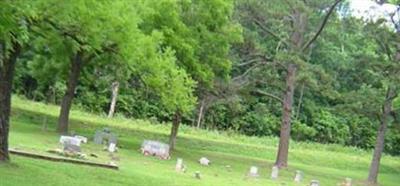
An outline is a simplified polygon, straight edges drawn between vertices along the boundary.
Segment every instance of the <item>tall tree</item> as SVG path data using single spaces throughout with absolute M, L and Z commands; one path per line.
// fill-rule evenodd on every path
M 178 66 L 185 70 L 190 77 L 197 82 L 197 98 L 203 95 L 212 88 L 214 82 L 217 78 L 224 79 L 228 78 L 231 66 L 231 62 L 228 58 L 230 47 L 232 43 L 240 41 L 240 26 L 233 22 L 231 14 L 233 10 L 233 0 L 197 1 L 167 1 L 169 0 L 153 1 L 145 0 L 144 2 L 149 9 L 143 12 L 144 23 L 139 26 L 148 33 L 158 31 L 162 33 L 164 37 L 162 44 L 165 47 L 169 47 L 174 50 L 177 61 L 176 62 Z M 181 111 L 177 110 L 174 115 L 173 123 L 170 140 L 173 148 L 178 129 L 177 123 L 181 120 Z
M 283 3 L 280 1 L 270 1 L 266 2 L 254 1 L 245 1 L 239 6 L 246 14 L 242 15 L 244 19 L 250 27 L 255 26 L 258 33 L 264 37 L 274 41 L 266 41 L 266 43 L 272 43 L 266 48 L 253 48 L 243 59 L 249 58 L 240 65 L 251 66 L 234 80 L 240 80 L 247 75 L 253 70 L 261 66 L 274 66 L 284 71 L 285 84 L 283 88 L 282 98 L 274 94 L 262 91 L 255 91 L 259 94 L 267 96 L 279 101 L 282 105 L 282 115 L 279 146 L 275 164 L 280 168 L 287 166 L 293 102 L 293 97 L 295 89 L 298 70 L 300 67 L 304 69 L 311 67 L 307 62 L 311 48 L 313 44 L 323 31 L 331 15 L 335 12 L 335 8 L 342 0 L 337 0 L 327 6 L 326 1 L 322 2 L 318 1 L 286 1 Z M 313 10 L 319 13 L 315 15 L 310 15 L 309 11 Z
M 8 145 L 8 138 L 10 122 L 11 97 L 13 80 L 15 68 L 18 58 L 22 52 L 23 46 L 29 39 L 29 30 L 30 25 L 34 20 L 33 18 L 36 14 L 38 2 L 10 1 L 1 1 L 0 4 L 0 74 L 0 163 L 9 160 Z
M 48 48 L 53 51 L 53 56 L 57 57 L 61 61 L 68 60 L 70 65 L 67 81 L 67 88 L 61 103 L 60 115 L 58 122 L 58 132 L 63 133 L 68 133 L 69 114 L 78 83 L 81 72 L 84 67 L 88 63 L 93 61 L 101 55 L 108 53 L 112 53 L 123 56 L 127 63 L 130 59 L 126 60 L 127 56 L 132 57 L 126 50 L 134 51 L 132 44 L 128 45 L 124 42 L 130 42 L 135 43 L 135 37 L 140 37 L 140 32 L 137 28 L 138 19 L 132 19 L 132 17 L 137 17 L 135 14 L 134 4 L 126 1 L 115 2 L 107 1 L 102 2 L 90 0 L 88 1 L 58 1 L 47 5 L 48 7 L 45 13 L 46 17 L 42 26 L 46 29 L 48 34 L 45 36 L 48 42 Z
M 400 20 L 394 18 L 400 15 L 400 4 L 396 11 L 391 14 L 391 21 L 389 22 L 395 29 L 395 33 L 389 31 L 383 26 L 384 29 L 377 29 L 377 31 L 371 34 L 374 36 L 377 43 L 380 47 L 380 51 L 376 51 L 382 53 L 386 56 L 378 67 L 382 74 L 382 80 L 383 88 L 386 89 L 386 93 L 382 107 L 381 113 L 378 118 L 380 123 L 379 128 L 377 133 L 376 142 L 368 176 L 368 182 L 375 184 L 377 183 L 381 157 L 385 146 L 385 135 L 389 124 L 390 124 L 392 116 L 395 112 L 393 109 L 393 102 L 398 96 L 400 92 L 400 79 L 398 74 L 400 73 Z M 379 28 L 380 24 L 371 24 Z M 376 30 L 375 28 L 370 30 Z

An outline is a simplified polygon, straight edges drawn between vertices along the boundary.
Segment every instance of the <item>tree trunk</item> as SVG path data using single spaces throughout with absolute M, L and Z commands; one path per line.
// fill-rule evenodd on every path
M 112 83 L 112 94 L 110 107 L 108 115 L 108 118 L 112 118 L 114 114 L 115 110 L 115 108 L 117 100 L 119 89 L 119 81 L 118 83 L 117 81 Z
M 376 143 L 371 164 L 370 167 L 368 179 L 368 182 L 372 184 L 376 184 L 379 170 L 380 162 L 382 154 L 384 147 L 384 143 L 385 135 L 388 125 L 389 119 L 390 121 L 390 116 L 392 109 L 392 104 L 393 100 L 396 96 L 395 92 L 393 88 L 389 87 L 387 93 L 385 101 L 382 110 L 382 115 L 380 121 L 380 126 L 378 130 L 377 136 Z
M 0 49 L 1 49 L 0 73 L 0 162 L 9 161 L 8 144 L 9 125 L 11 105 L 12 83 L 14 74 L 15 66 L 17 59 L 21 52 L 21 46 L 18 42 L 13 42 L 12 51 L 9 51 L 9 56 L 7 56 L 5 46 L 1 45 Z
M 201 101 L 200 106 L 199 112 L 198 116 L 197 125 L 196 127 L 199 129 L 200 128 L 203 117 L 204 108 L 205 104 L 205 98 Z
M 174 117 L 171 130 L 170 139 L 169 138 L 170 151 L 174 150 L 179 127 L 181 120 L 181 115 L 179 111 L 176 111 L 174 115 Z
M 274 164 L 276 165 L 280 168 L 285 167 L 287 167 L 288 156 L 289 142 L 290 138 L 291 122 L 291 118 L 292 108 L 295 80 L 296 72 L 297 68 L 295 64 L 289 64 L 288 66 L 286 78 L 286 89 L 283 101 L 283 103 L 282 120 L 280 134 L 279 146 L 276 163 Z
M 79 50 L 71 60 L 71 66 L 70 73 L 68 79 L 67 85 L 67 89 L 62 101 L 58 123 L 58 132 L 62 134 L 64 134 L 68 133 L 69 114 L 75 92 L 75 91 L 83 64 L 83 53 Z
M 301 107 L 304 93 L 304 89 L 305 85 L 306 84 L 302 83 L 301 91 L 300 94 L 299 101 L 296 114 L 295 119 L 296 120 L 297 120 L 300 114 Z

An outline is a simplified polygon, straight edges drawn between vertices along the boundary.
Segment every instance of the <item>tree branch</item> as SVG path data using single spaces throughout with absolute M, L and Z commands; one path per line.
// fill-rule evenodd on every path
M 284 44 L 288 46 L 287 42 L 285 41 L 276 34 L 263 25 L 263 23 L 256 18 L 254 18 L 254 23 L 258 26 L 259 26 L 260 29 L 269 34 L 279 41 L 283 42 Z
M 276 100 L 280 102 L 281 103 L 283 103 L 283 100 L 279 97 L 273 94 L 269 93 L 259 90 L 255 90 L 254 92 L 262 95 L 267 96 Z
M 320 26 L 318 30 L 314 36 L 305 44 L 302 50 L 304 51 L 309 48 L 312 43 L 317 39 L 325 27 L 330 16 L 335 8 L 342 0 L 336 0 L 336 1 L 329 9 L 327 14 L 324 18 L 321 25 Z

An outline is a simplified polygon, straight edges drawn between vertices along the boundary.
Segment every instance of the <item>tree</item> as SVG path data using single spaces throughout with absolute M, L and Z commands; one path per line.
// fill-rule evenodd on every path
M 253 48 L 243 59 L 248 59 L 239 65 L 250 66 L 242 74 L 235 78 L 235 80 L 240 80 L 247 75 L 253 70 L 261 66 L 267 66 L 274 69 L 279 68 L 286 73 L 284 73 L 285 84 L 283 88 L 283 98 L 274 94 L 258 90 L 254 92 L 262 95 L 267 96 L 276 100 L 282 104 L 282 118 L 278 151 L 275 164 L 281 168 L 287 166 L 293 102 L 293 97 L 295 89 L 297 74 L 300 67 L 304 69 L 310 68 L 307 59 L 313 44 L 323 31 L 330 17 L 341 0 L 337 0 L 328 6 L 324 2 L 310 1 L 285 1 L 285 3 L 278 1 L 270 1 L 266 2 L 252 1 L 244 2 L 239 8 L 244 9 L 246 14 L 243 15 L 243 20 L 251 27 L 255 28 L 260 35 L 271 40 L 265 42 L 269 45 L 258 48 Z M 323 17 L 316 29 L 309 27 L 317 24 L 316 18 Z M 308 15 L 311 10 L 319 11 L 318 15 Z M 310 36 L 309 32 L 314 32 Z M 321 13 L 325 13 L 324 17 Z
M 109 53 L 122 56 L 121 59 L 127 63 L 132 61 L 132 55 L 128 52 L 134 52 L 132 44 L 136 44 L 135 39 L 142 36 L 137 28 L 138 19 L 132 19 L 132 17 L 137 17 L 135 14 L 134 4 L 125 1 L 115 2 L 108 1 L 100 2 L 99 1 L 60 1 L 55 4 L 50 4 L 45 14 L 46 16 L 42 25 L 43 29 L 47 29 L 47 33 L 46 37 L 48 48 L 53 51 L 53 56 L 57 58 L 61 61 L 69 60 L 70 68 L 67 80 L 67 88 L 61 103 L 60 115 L 58 122 L 58 132 L 63 133 L 68 133 L 69 114 L 78 83 L 81 72 L 85 65 L 96 60 L 102 55 Z M 128 44 L 125 42 L 133 42 Z
M 230 71 L 231 62 L 228 58 L 230 46 L 232 43 L 240 41 L 240 26 L 234 23 L 231 17 L 233 9 L 233 1 L 229 0 L 201 1 L 156 1 L 144 0 L 144 5 L 150 8 L 142 12 L 144 21 L 140 26 L 147 34 L 156 31 L 162 32 L 163 36 L 162 46 L 171 48 L 175 53 L 176 59 L 176 63 L 180 68 L 184 69 L 189 76 L 197 82 L 197 97 L 203 97 L 213 86 L 214 81 L 219 78 L 222 79 L 227 79 Z M 173 125 L 170 138 L 171 150 L 174 146 L 178 127 L 177 123 L 181 122 L 182 112 L 177 109 L 174 113 Z
M 376 42 L 380 47 L 378 52 L 381 52 L 387 56 L 384 59 L 378 67 L 379 70 L 381 70 L 383 77 L 382 81 L 383 87 L 386 91 L 386 93 L 382 107 L 381 113 L 378 117 L 380 124 L 377 135 L 376 142 L 369 172 L 368 178 L 368 182 L 375 184 L 377 183 L 381 157 L 384 149 L 385 143 L 385 136 L 388 126 L 391 121 L 391 117 L 396 113 L 393 109 L 393 104 L 394 100 L 398 97 L 400 90 L 399 83 L 400 85 L 400 79 L 398 75 L 400 72 L 400 47 L 399 43 L 400 39 L 400 23 L 394 19 L 394 16 L 400 14 L 400 5 L 397 9 L 391 16 L 391 23 L 395 28 L 396 33 L 392 33 L 386 29 L 377 29 L 378 31 L 374 33 Z M 371 24 L 379 28 L 379 22 L 378 25 Z
M 18 58 L 22 52 L 23 46 L 29 39 L 29 28 L 36 14 L 38 2 L 32 3 L 28 3 L 21 1 L 2 1 L 0 4 L 0 78 L 0 162 L 9 161 L 8 144 L 8 137 L 10 122 L 11 96 L 15 68 Z

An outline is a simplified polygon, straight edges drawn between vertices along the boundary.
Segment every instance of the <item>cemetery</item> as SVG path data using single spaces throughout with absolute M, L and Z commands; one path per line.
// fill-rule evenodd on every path
M 0 186 L 400 186 L 400 0 L 0 0 Z

